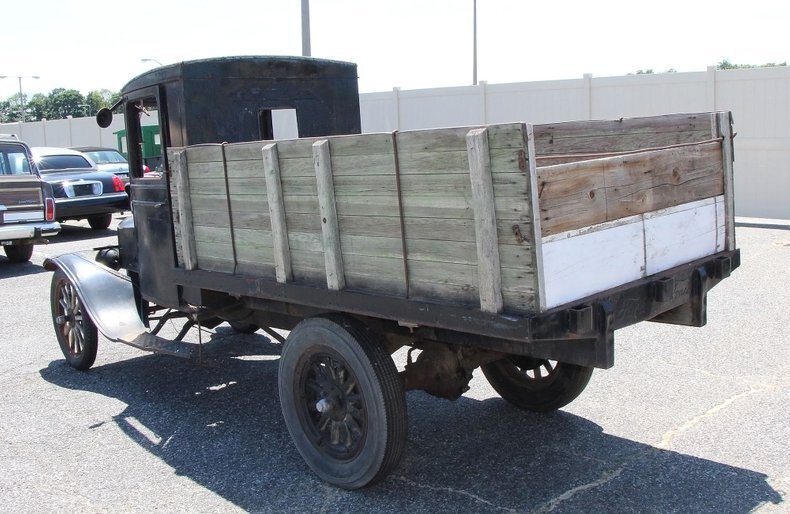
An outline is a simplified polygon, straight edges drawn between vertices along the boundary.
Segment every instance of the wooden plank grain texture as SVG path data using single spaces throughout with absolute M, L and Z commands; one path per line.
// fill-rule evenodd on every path
M 196 269 L 198 265 L 197 252 L 194 239 L 194 221 L 192 215 L 192 210 L 190 194 L 190 187 L 186 151 L 182 150 L 173 153 L 170 160 L 172 177 L 175 183 L 177 203 L 175 211 L 178 216 L 177 230 L 176 235 L 177 247 L 180 251 L 180 257 L 183 261 L 184 268 L 188 270 Z
M 557 154 L 590 153 L 629 151 L 703 141 L 710 139 L 710 118 L 708 114 L 672 114 L 660 116 L 637 118 L 623 118 L 616 120 L 579 121 L 534 125 L 535 148 L 538 156 Z
M 541 230 L 544 236 L 669 207 L 696 200 L 717 196 L 722 193 L 721 142 L 716 141 L 699 144 L 538 168 L 538 180 Z
M 314 143 L 312 147 L 313 151 L 319 208 L 322 224 L 323 251 L 325 260 L 327 285 L 328 289 L 340 290 L 345 288 L 345 280 L 341 245 L 335 201 L 331 162 L 330 144 L 328 140 L 322 140 Z
M 280 177 L 279 158 L 276 144 L 270 144 L 261 149 L 267 193 L 267 202 L 270 216 L 273 247 L 273 255 L 277 282 L 283 283 L 293 281 L 293 272 L 291 264 L 290 249 L 288 242 L 288 232 Z
M 500 270 L 500 262 L 494 201 L 494 190 L 489 151 L 487 128 L 470 130 L 466 137 L 469 158 L 477 250 L 479 283 L 479 291 L 481 310 L 494 313 L 500 312 L 503 308 L 502 285 Z

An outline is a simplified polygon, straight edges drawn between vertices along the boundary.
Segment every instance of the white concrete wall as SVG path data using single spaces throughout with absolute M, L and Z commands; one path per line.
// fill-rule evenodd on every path
M 735 123 L 735 168 L 736 214 L 744 216 L 790 219 L 790 67 L 738 70 L 716 70 L 712 68 L 702 72 L 641 75 L 595 78 L 587 74 L 579 79 L 522 83 L 499 84 L 403 91 L 396 88 L 388 92 L 360 94 L 362 132 L 373 132 L 519 121 L 541 123 L 586 119 L 599 119 L 720 110 L 732 110 Z M 0 133 L 15 133 L 32 146 L 70 146 L 87 145 L 116 146 L 114 132 L 123 128 L 123 116 L 116 115 L 109 129 L 99 129 L 92 117 L 19 124 L 0 124 Z

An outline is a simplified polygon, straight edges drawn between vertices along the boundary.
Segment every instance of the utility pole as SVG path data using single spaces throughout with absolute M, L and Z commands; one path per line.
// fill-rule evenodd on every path
M 308 57 L 311 56 L 310 27 L 309 4 L 309 0 L 301 0 L 301 15 L 302 37 L 302 56 Z
M 473 85 L 478 85 L 477 72 L 477 0 L 473 0 Z
M 25 99 L 23 94 L 22 83 L 22 78 L 29 78 L 38 79 L 41 77 L 34 75 L 29 76 L 15 76 L 18 78 L 19 90 L 19 121 L 24 124 L 25 120 Z M 8 76 L 0 76 L 0 79 L 8 78 Z

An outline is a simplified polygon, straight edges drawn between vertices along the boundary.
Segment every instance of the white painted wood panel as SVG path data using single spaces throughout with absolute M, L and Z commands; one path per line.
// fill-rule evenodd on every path
M 556 237 L 549 241 L 544 240 L 542 246 L 546 308 L 553 308 L 643 277 L 644 255 L 644 234 L 641 220 L 636 216 L 634 222 L 614 226 L 601 230 L 596 230 L 569 237 Z
M 674 207 L 548 236 L 542 239 L 542 268 L 545 282 L 546 308 L 557 307 L 618 286 L 724 250 L 726 243 L 725 227 L 726 223 L 724 197 L 720 196 Z
M 726 246 L 726 228 L 725 201 L 723 196 L 721 196 L 716 198 L 716 221 L 717 229 L 716 248 L 716 252 L 724 251 Z
M 645 242 L 645 275 L 652 275 L 671 268 L 712 254 L 716 252 L 717 240 L 716 203 L 713 198 L 651 213 L 644 214 Z

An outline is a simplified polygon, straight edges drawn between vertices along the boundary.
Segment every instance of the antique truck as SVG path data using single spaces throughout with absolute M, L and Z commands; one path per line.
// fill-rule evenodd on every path
M 306 58 L 240 57 L 184 62 L 155 69 L 128 82 L 116 107 L 125 114 L 130 162 L 132 217 L 119 223 L 117 247 L 102 249 L 95 258 L 73 253 L 50 259 L 52 316 L 59 343 L 69 364 L 84 371 L 95 362 L 98 335 L 154 352 L 194 358 L 198 345 L 182 340 L 190 327 L 214 327 L 225 321 L 240 331 L 262 330 L 283 344 L 279 364 L 279 394 L 285 423 L 301 456 L 322 479 L 342 488 L 360 488 L 383 477 L 396 466 L 406 446 L 406 391 L 416 389 L 454 400 L 466 391 L 474 369 L 480 368 L 495 391 L 518 408 L 545 413 L 569 404 L 586 386 L 593 370 L 614 365 L 614 330 L 645 320 L 691 326 L 706 324 L 706 294 L 740 264 L 734 229 L 732 124 L 729 112 L 678 114 L 643 118 L 545 124 L 513 123 L 361 135 L 356 69 L 354 64 Z M 141 118 L 156 118 L 161 130 L 161 173 L 141 174 Z M 168 340 L 158 335 L 163 322 L 178 316 L 185 322 L 181 334 Z M 399 371 L 391 354 L 407 346 L 406 365 Z M 290 122 L 299 137 L 274 139 Z M 97 116 L 100 125 L 108 125 L 113 114 L 105 109 Z M 285 339 L 273 328 L 291 331 Z

